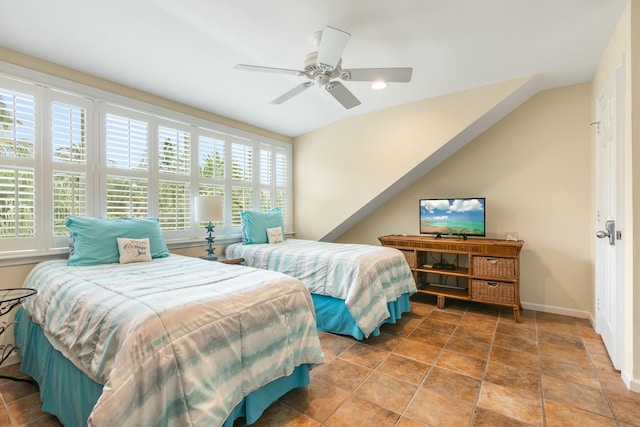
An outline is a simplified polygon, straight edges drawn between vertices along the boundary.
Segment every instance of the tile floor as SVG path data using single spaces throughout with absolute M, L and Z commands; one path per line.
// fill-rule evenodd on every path
M 327 362 L 313 370 L 310 387 L 290 392 L 269 408 L 254 426 L 395 426 L 399 427 L 442 426 L 640 426 L 640 393 L 629 392 L 612 366 L 603 344 L 587 320 L 524 310 L 519 324 L 513 321 L 512 310 L 448 300 L 444 310 L 435 308 L 435 299 L 420 295 L 413 297 L 411 313 L 405 314 L 399 324 L 382 326 L 382 335 L 360 342 L 347 337 L 321 333 L 321 339 Z M 57 419 L 40 411 L 40 402 L 36 385 L 0 380 L 0 426 L 59 426 Z M 0 368 L 0 374 L 19 375 L 16 365 Z M 234 425 L 243 426 L 241 419 Z

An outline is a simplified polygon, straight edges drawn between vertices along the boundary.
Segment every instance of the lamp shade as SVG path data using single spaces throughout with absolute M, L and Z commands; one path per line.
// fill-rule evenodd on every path
M 206 221 L 218 221 L 223 219 L 223 199 L 219 196 L 197 196 L 195 199 L 195 218 L 197 222 Z

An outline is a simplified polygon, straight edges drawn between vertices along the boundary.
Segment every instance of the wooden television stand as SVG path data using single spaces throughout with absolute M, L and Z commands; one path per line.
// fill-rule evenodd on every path
M 419 292 L 437 296 L 437 307 L 443 309 L 446 298 L 472 301 L 512 307 L 515 321 L 520 322 L 519 267 L 520 252 L 524 242 L 477 238 L 439 238 L 424 236 L 386 235 L 378 238 L 383 246 L 396 248 L 403 252 L 413 273 Z

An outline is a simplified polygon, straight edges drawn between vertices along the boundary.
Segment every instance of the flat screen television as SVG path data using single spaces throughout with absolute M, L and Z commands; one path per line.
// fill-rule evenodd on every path
M 485 237 L 485 198 L 456 198 L 454 199 L 420 199 L 419 203 L 420 233 L 435 235 L 436 237 L 447 236 L 459 236 L 465 238 L 469 236 Z

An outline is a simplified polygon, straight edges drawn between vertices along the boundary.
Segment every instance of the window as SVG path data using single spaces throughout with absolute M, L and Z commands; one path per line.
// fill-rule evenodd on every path
M 113 217 L 158 217 L 167 241 L 200 241 L 202 230 L 193 217 L 192 202 L 196 195 L 220 195 L 224 201 L 224 219 L 215 223 L 217 238 L 234 238 L 240 235 L 240 212 L 249 209 L 269 210 L 275 207 L 282 208 L 286 227 L 289 232 L 291 149 L 290 145 L 212 123 L 51 77 L 45 83 L 0 74 L 0 252 L 4 256 L 19 251 L 42 251 L 66 246 L 68 232 L 64 224 L 66 217 L 74 215 Z

